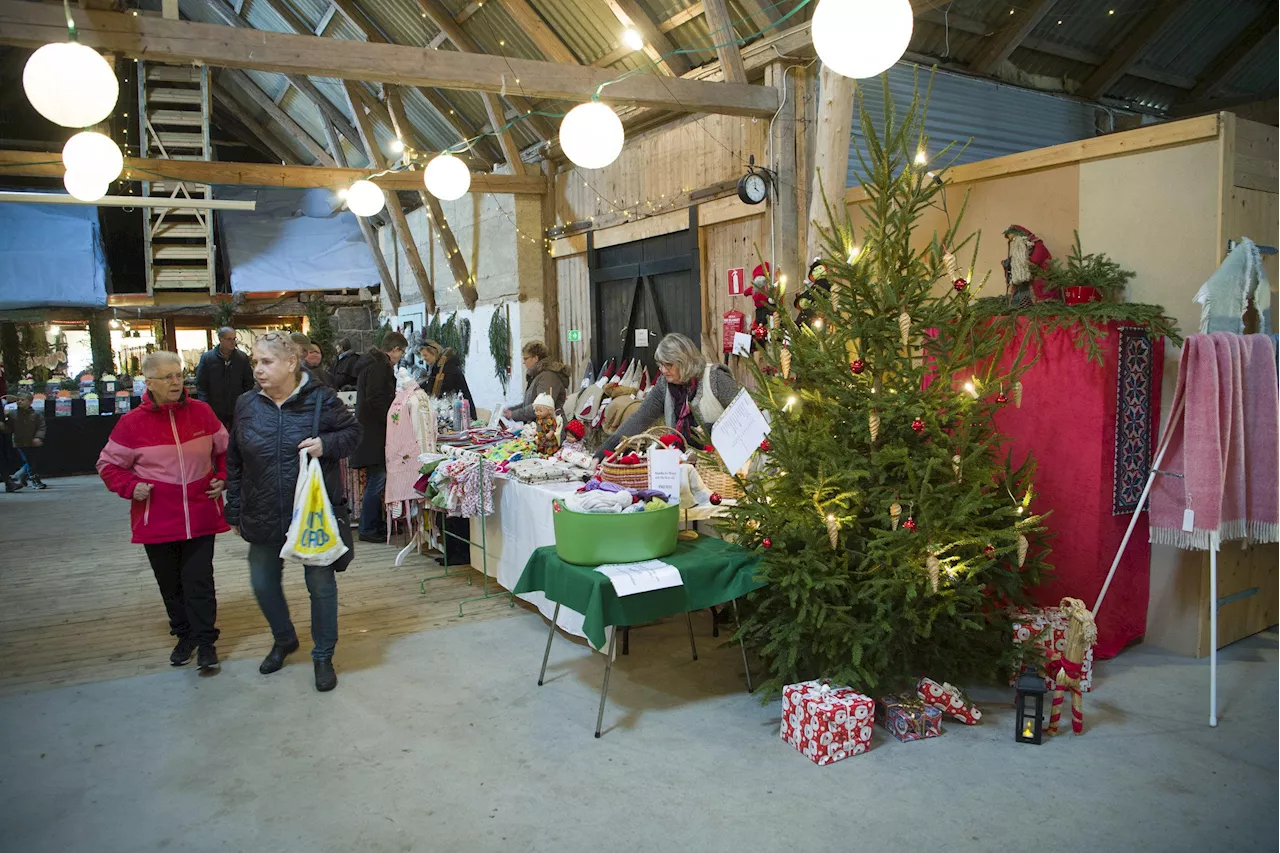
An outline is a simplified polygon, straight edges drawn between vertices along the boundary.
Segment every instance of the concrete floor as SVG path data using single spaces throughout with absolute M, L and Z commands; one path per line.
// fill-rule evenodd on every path
M 1096 668 L 1096 691 L 1085 698 L 1086 736 L 1060 736 L 1041 747 L 1014 745 L 1009 691 L 989 690 L 984 723 L 975 729 L 947 722 L 942 738 L 902 745 L 877 728 L 872 751 L 825 768 L 814 766 L 778 738 L 779 702 L 762 705 L 744 692 L 737 648 L 716 646 L 699 619 L 700 661 L 690 662 L 682 620 L 632 631 L 632 654 L 615 668 L 603 739 L 592 736 L 603 658 L 558 636 L 546 687 L 534 684 L 547 629 L 541 617 L 528 612 L 511 619 L 472 623 L 401 637 L 369 658 L 339 645 L 340 687 L 330 695 L 313 692 L 309 660 L 300 654 L 279 674 L 261 677 L 252 661 L 235 660 L 205 679 L 188 669 L 0 698 L 0 848 L 16 851 L 602 851 L 905 850 L 1220 851 L 1277 849 L 1277 636 L 1272 632 L 1239 643 L 1223 652 L 1220 679 L 1222 721 L 1217 729 L 1207 727 L 1207 665 L 1140 647 Z

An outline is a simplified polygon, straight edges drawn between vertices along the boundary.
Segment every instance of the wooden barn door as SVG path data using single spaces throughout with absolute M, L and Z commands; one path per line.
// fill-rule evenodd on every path
M 628 243 L 596 249 L 589 237 L 588 252 L 591 279 L 594 355 L 597 370 L 610 359 L 617 363 L 638 357 L 649 366 L 651 376 L 657 376 L 653 352 L 664 334 L 679 332 L 701 345 L 701 296 L 695 207 L 690 208 L 690 226 L 685 230 Z

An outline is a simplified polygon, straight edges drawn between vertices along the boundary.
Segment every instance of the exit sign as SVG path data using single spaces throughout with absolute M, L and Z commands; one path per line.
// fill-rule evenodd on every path
M 569 342 L 581 342 L 581 334 L 580 330 L 572 329 L 568 331 L 568 338 L 567 338 Z

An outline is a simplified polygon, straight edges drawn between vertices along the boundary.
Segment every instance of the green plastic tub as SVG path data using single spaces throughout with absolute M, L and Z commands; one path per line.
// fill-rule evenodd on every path
M 581 513 L 570 510 L 559 500 L 555 500 L 553 508 L 555 543 L 558 556 L 567 563 L 588 566 L 637 562 L 669 556 L 676 550 L 680 511 L 678 503 L 662 510 L 634 513 Z

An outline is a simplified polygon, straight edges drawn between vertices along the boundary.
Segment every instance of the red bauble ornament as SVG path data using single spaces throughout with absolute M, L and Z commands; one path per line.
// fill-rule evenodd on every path
M 984 547 L 984 553 L 989 559 L 994 557 L 996 550 L 994 546 L 989 544 Z
M 917 418 L 911 423 L 911 428 L 918 433 L 924 432 L 926 426 L 925 422 L 921 419 Z
M 1002 392 L 997 395 L 995 399 L 996 403 L 1002 405 L 1008 403 L 1008 397 Z
M 912 532 L 915 531 L 917 527 L 917 523 L 915 522 L 913 517 L 908 517 L 903 523 L 904 530 L 905 529 Z
M 865 370 L 865 362 L 861 359 L 856 359 L 850 363 L 850 369 L 855 375 L 860 374 Z
M 768 333 L 766 327 L 761 324 L 754 324 L 752 330 L 752 335 L 758 340 L 762 340 L 766 338 Z
M 761 544 L 763 548 L 768 549 L 772 547 L 772 542 L 770 538 L 763 539 Z
M 722 496 L 718 493 L 713 492 L 710 496 L 709 500 L 712 505 L 720 505 L 722 501 Z
M 771 444 L 768 439 L 764 439 L 760 444 L 759 449 L 763 452 L 769 452 L 771 449 Z
M 958 278 L 953 283 L 954 289 L 958 292 L 962 292 L 966 290 L 968 283 L 964 278 Z
M 708 444 L 704 446 L 704 452 L 710 454 L 715 452 L 715 449 L 713 445 Z

